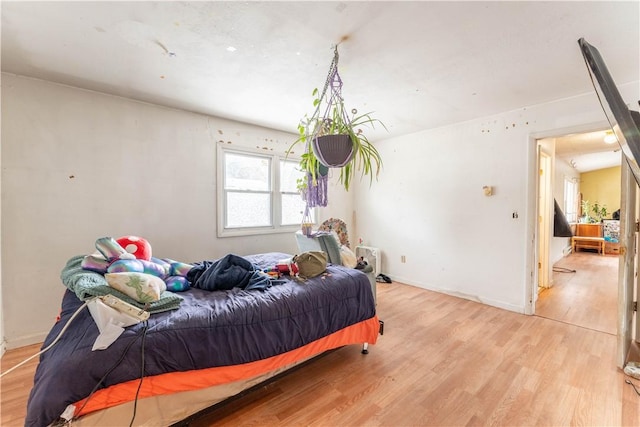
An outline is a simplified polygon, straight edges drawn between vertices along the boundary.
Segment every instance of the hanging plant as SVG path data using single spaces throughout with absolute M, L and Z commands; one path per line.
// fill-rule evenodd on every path
M 360 171 L 361 177 L 370 176 L 370 183 L 379 173 L 382 163 L 380 154 L 363 132 L 362 127 L 380 125 L 386 128 L 382 122 L 371 117 L 371 113 L 359 114 L 355 108 L 348 115 L 341 92 L 343 84 L 338 72 L 338 51 L 335 45 L 334 55 L 324 87 L 320 96 L 317 87 L 312 93 L 315 110 L 310 117 L 305 116 L 298 126 L 299 137 L 289 148 L 288 153 L 299 143 L 305 143 L 305 151 L 299 166 L 306 173 L 307 179 L 299 183 L 299 188 L 303 194 L 313 196 L 305 199 L 310 206 L 326 206 L 326 175 L 322 173 L 329 168 L 340 168 L 340 182 L 348 192 L 356 170 Z M 323 200 L 315 200 L 314 196 L 324 196 Z

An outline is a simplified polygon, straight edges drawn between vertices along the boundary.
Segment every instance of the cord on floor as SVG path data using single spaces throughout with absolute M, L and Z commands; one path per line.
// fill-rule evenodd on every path
M 564 273 L 576 273 L 577 271 L 578 270 L 562 267 L 553 267 L 553 272 Z
M 638 396 L 640 396 L 640 392 L 637 387 L 634 383 L 627 379 L 625 379 L 625 383 L 631 385 L 634 390 Z

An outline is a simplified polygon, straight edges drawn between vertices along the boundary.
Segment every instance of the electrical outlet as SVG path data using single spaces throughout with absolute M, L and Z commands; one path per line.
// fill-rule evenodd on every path
M 406 263 L 406 257 L 405 255 L 401 255 L 401 263 Z

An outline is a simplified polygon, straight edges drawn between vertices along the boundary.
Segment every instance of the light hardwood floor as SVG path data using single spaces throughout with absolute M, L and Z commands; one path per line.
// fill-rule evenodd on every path
M 537 316 L 526 316 L 406 285 L 395 283 L 378 285 L 378 313 L 385 322 L 385 333 L 367 355 L 362 355 L 358 346 L 343 347 L 255 391 L 191 424 L 195 427 L 219 425 L 353 426 L 472 425 L 522 426 L 527 425 L 554 426 L 582 425 L 591 426 L 637 426 L 640 421 L 640 398 L 625 381 L 625 375 L 615 367 L 616 336 L 610 333 Z M 20 376 L 8 377 L 2 383 L 2 426 L 21 425 L 30 380 L 34 368 L 31 364 Z M 4 370 L 20 359 L 13 350 L 2 359 Z M 596 286 L 588 276 L 582 286 Z
M 618 264 L 618 256 L 609 255 L 602 256 L 592 252 L 578 252 L 565 257 L 555 264 L 553 268 L 572 270 L 576 272 L 560 272 L 554 271 L 552 278 L 553 286 L 542 291 L 536 304 L 536 315 L 616 335 L 617 331 Z

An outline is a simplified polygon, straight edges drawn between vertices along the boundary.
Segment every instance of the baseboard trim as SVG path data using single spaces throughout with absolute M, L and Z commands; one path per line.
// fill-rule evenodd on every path
M 34 334 L 18 338 L 14 340 L 9 340 L 5 341 L 6 350 L 10 350 L 35 344 L 42 343 L 46 337 L 48 333 L 45 332 L 43 333 Z
M 430 284 L 419 283 L 399 277 L 393 275 L 393 280 L 401 283 L 452 296 L 480 303 L 486 305 L 510 311 L 522 314 L 527 314 L 524 306 L 518 306 L 500 301 L 489 299 L 479 297 L 475 295 L 471 295 L 460 292 L 449 290 L 428 285 Z

